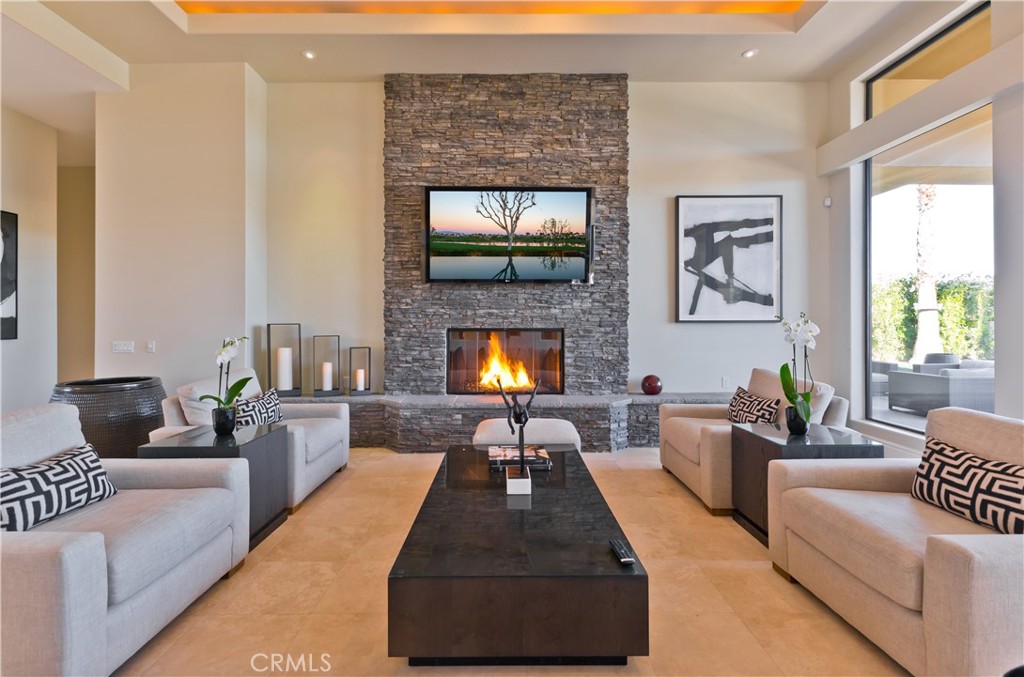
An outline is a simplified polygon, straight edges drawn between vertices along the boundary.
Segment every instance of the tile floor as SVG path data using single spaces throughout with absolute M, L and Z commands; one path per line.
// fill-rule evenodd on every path
M 409 668 L 404 659 L 387 657 L 386 578 L 441 459 L 441 454 L 399 454 L 383 449 L 353 449 L 349 468 L 331 478 L 283 525 L 251 553 L 241 571 L 213 587 L 118 670 L 117 675 L 273 675 L 266 655 L 277 653 L 305 659 L 305 674 L 373 675 L 594 674 L 659 675 L 899 675 L 907 673 L 799 585 L 791 585 L 773 572 L 766 550 L 728 517 L 710 517 L 693 494 L 660 467 L 656 449 L 636 449 L 608 454 L 583 454 L 610 506 L 648 570 L 650 578 L 650 656 L 630 658 L 626 667 L 460 668 Z M 293 665 L 287 674 L 304 674 Z

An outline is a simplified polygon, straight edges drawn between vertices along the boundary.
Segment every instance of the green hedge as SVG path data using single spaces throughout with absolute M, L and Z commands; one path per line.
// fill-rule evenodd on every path
M 955 353 L 963 358 L 978 359 L 994 359 L 994 337 L 993 280 L 989 278 L 960 277 L 941 279 L 936 286 L 939 308 L 940 336 L 944 352 Z M 917 277 L 905 277 L 872 286 L 871 312 L 872 320 L 872 359 L 885 362 L 907 361 L 912 354 L 917 332 L 917 321 L 914 306 L 917 294 Z

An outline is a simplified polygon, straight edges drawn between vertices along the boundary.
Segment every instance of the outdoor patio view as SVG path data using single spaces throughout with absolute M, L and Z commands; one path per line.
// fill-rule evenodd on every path
M 928 410 L 951 405 L 990 412 L 994 411 L 993 210 L 991 155 L 991 106 L 986 106 L 874 157 L 870 163 L 872 192 L 870 208 L 871 349 L 869 417 L 922 432 Z

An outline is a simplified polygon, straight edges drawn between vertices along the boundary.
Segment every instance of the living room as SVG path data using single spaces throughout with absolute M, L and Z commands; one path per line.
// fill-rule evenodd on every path
M 803 311 L 822 329 L 811 357 L 815 376 L 849 402 L 848 428 L 884 443 L 887 457 L 920 457 L 924 417 L 900 407 L 920 428 L 879 417 L 868 330 L 864 159 L 991 103 L 992 256 L 999 290 L 1024 289 L 1024 157 L 1021 61 L 1024 4 L 1009 0 L 991 6 L 991 47 L 983 56 L 865 121 L 866 80 L 977 8 L 973 2 L 783 3 L 791 8 L 755 14 L 704 13 L 569 14 L 556 18 L 522 14 L 363 15 L 351 8 L 317 13 L 205 13 L 184 3 L 5 3 L 3 7 L 3 210 L 17 215 L 17 338 L 1 342 L 3 414 L 47 403 L 57 382 L 127 375 L 158 376 L 167 392 L 217 374 L 213 354 L 225 336 L 249 336 L 234 366 L 254 368 L 258 382 L 272 386 L 267 323 L 300 323 L 306 342 L 297 374 L 307 400 L 321 376 L 309 353 L 311 335 L 338 335 L 341 347 L 369 346 L 369 398 L 346 402 L 353 447 L 348 469 L 331 478 L 249 556 L 245 568 L 210 591 L 231 615 L 281 576 L 334 577 L 338 552 L 303 560 L 317 529 L 340 529 L 390 567 L 439 461 L 437 447 L 359 435 L 405 417 L 411 429 L 445 408 L 445 333 L 459 327 L 557 327 L 565 329 L 565 397 L 642 400 L 641 379 L 652 373 L 679 402 L 726 401 L 760 367 L 772 369 L 793 357 L 777 321 L 703 322 L 680 318 L 677 196 L 780 196 L 774 313 L 793 320 Z M 425 280 L 424 187 L 580 187 L 592 190 L 592 278 L 573 283 L 459 284 Z M 670 571 L 674 556 L 724 615 L 723 587 L 767 585 L 779 606 L 832 614 L 807 593 L 779 592 L 766 551 L 730 520 L 704 515 L 699 501 L 668 473 L 644 488 L 664 501 L 630 499 L 630 469 L 649 469 L 659 439 L 657 418 L 629 417 L 623 445 L 577 421 L 587 463 L 645 565 Z M 1024 308 L 1013 291 L 994 293 L 993 352 L 957 356 L 991 362 L 993 414 L 1024 418 Z M 648 674 L 829 672 L 827 651 L 810 662 L 686 663 L 684 656 L 629 664 Z M 696 534 L 721 542 L 723 552 L 677 551 L 666 559 L 642 537 L 645 510 L 660 520 L 684 508 Z M 862 662 L 835 662 L 847 674 L 900 669 L 834 615 L 826 624 Z M 197 663 L 161 664 L 158 657 L 180 631 L 198 639 L 201 613 L 170 626 L 132 670 L 195 674 Z M 751 579 L 730 570 L 701 574 L 698 560 L 747 559 L 761 566 Z M 362 525 L 330 523 L 340 509 L 395 527 L 378 541 Z M 916 349 L 885 377 L 889 403 L 901 379 L 924 361 Z M 470 418 L 463 425 L 438 423 L 439 436 L 469 443 Z M 350 613 L 348 620 L 381 620 L 379 598 Z M 212 674 L 244 674 L 258 668 L 210 659 Z M 366 671 L 409 670 L 380 656 Z M 339 362 L 335 374 L 347 390 L 348 368 Z M 335 656 L 334 671 L 358 670 Z M 413 397 L 438 397 L 408 410 Z M 659 632 L 652 612 L 652 658 Z M 772 641 L 760 634 L 751 651 Z M 660 594 L 686 596 L 683 586 Z

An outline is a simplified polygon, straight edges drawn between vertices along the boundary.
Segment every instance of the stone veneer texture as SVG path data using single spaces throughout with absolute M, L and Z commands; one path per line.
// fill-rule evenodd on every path
M 449 327 L 565 327 L 565 393 L 571 395 L 625 393 L 628 370 L 628 212 L 627 77 L 622 74 L 430 75 L 392 74 L 385 77 L 384 187 L 385 191 L 385 342 L 384 389 L 387 394 L 444 394 L 446 331 Z M 426 186 L 465 187 L 593 187 L 595 200 L 592 214 L 595 242 L 592 285 L 555 283 L 425 283 L 424 190 Z

